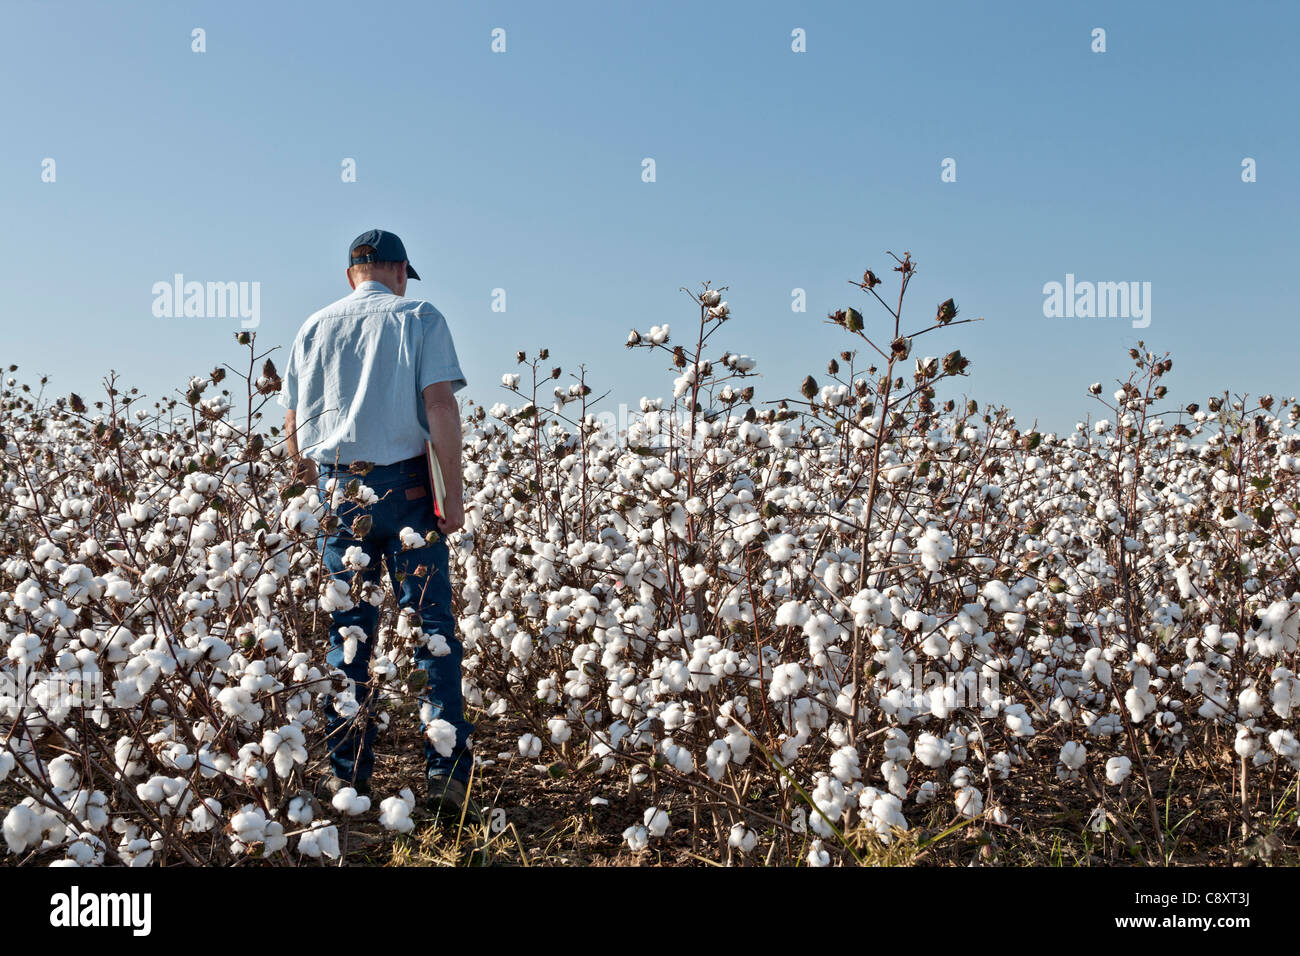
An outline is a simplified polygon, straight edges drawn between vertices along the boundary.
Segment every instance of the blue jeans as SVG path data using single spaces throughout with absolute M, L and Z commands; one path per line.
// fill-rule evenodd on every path
M 455 727 L 455 744 L 449 757 L 438 753 L 428 735 L 424 735 L 426 773 L 449 775 L 467 783 L 473 758 L 469 737 L 476 727 L 464 717 L 462 691 L 462 642 L 458 639 L 452 610 L 448 547 L 441 535 L 435 543 L 404 551 L 398 533 L 407 526 L 422 536 L 437 528 L 426 463 L 423 457 L 376 467 L 364 476 L 322 465 L 319 483 L 322 501 L 328 501 L 324 487 L 329 478 L 337 477 L 343 486 L 357 477 L 381 499 L 367 508 L 347 500 L 338 508 L 339 528 L 322 543 L 324 566 L 332 577 L 350 583 L 359 572 L 367 583 L 380 581 L 380 559 L 384 560 L 400 608 L 415 610 L 423 635 L 442 634 L 452 653 L 436 657 L 423 645 L 415 654 L 415 663 L 428 677 L 421 698 L 420 732 L 425 731 L 424 711 L 431 720 L 441 718 Z M 376 635 L 378 608 L 364 600 L 348 610 L 332 612 L 327 662 L 354 682 L 359 712 L 349 720 L 338 715 L 328 697 L 324 709 L 331 766 L 334 775 L 353 782 L 368 781 L 373 769 L 373 743 L 378 729 L 373 724 L 369 664 Z M 353 661 L 346 664 L 341 629 L 360 626 L 369 638 L 359 643 Z M 350 547 L 360 546 L 371 560 L 363 572 L 344 569 L 344 553 Z M 364 513 L 372 518 L 372 527 L 364 539 L 353 538 L 348 531 L 353 522 Z

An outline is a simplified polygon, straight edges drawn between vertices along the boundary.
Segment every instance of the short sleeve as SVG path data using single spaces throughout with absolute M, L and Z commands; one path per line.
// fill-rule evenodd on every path
M 297 343 L 296 338 L 289 350 L 287 363 L 282 376 L 282 387 L 278 395 L 278 401 L 281 406 L 289 410 L 295 410 L 297 405 L 298 391 L 298 372 L 296 359 Z
M 444 317 L 435 309 L 423 316 L 424 325 L 417 376 L 417 386 L 420 392 L 431 384 L 447 381 L 452 383 L 452 392 L 465 388 L 467 383 L 460 367 L 451 334 Z

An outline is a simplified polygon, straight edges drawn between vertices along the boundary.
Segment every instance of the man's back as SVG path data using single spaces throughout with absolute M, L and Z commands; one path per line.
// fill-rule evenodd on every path
M 302 452 L 320 463 L 362 461 L 387 464 L 422 455 L 430 431 L 421 392 L 430 384 L 447 381 L 455 392 L 466 384 L 445 319 L 430 302 L 394 295 L 384 284 L 371 280 L 358 283 L 354 292 L 313 314 L 301 327 L 290 350 L 279 403 L 296 412 L 298 445 Z

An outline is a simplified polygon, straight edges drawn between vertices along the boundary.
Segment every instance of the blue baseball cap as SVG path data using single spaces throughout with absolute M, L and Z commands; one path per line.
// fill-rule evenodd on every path
M 399 237 L 390 232 L 375 229 L 364 232 L 351 243 L 349 250 L 349 266 L 363 263 L 378 262 L 394 262 L 407 261 L 407 278 L 420 279 L 419 275 L 410 264 L 403 244 Z M 376 250 L 372 255 L 355 255 L 354 250 L 359 246 L 371 246 Z

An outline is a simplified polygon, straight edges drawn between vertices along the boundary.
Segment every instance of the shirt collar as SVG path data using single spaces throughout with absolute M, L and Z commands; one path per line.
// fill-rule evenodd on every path
M 357 284 L 355 290 L 356 294 L 373 293 L 396 294 L 384 284 L 376 280 L 366 280 Z

